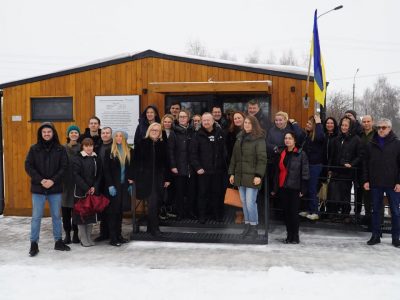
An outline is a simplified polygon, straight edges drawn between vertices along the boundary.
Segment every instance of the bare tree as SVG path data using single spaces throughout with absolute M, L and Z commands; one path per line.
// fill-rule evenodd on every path
M 245 60 L 245 62 L 250 63 L 259 63 L 260 61 L 260 55 L 258 50 L 255 50 L 247 56 Z
M 187 44 L 186 49 L 186 53 L 192 55 L 200 56 L 205 57 L 210 57 L 209 53 L 206 47 L 200 40 L 196 39 L 197 40 L 190 40 Z
M 236 56 L 230 54 L 227 50 L 223 50 L 219 56 L 220 59 L 228 60 L 233 61 L 237 61 L 237 60 Z
M 275 55 L 273 51 L 271 50 L 268 55 L 263 61 L 263 63 L 268 64 L 277 64 L 277 60 Z
M 363 99 L 359 101 L 359 106 L 363 108 L 361 111 L 362 113 L 369 114 L 373 115 L 375 119 L 383 118 L 387 118 L 391 120 L 393 125 L 393 130 L 398 133 L 400 133 L 400 89 L 396 87 L 391 86 L 388 81 L 386 77 L 379 77 L 377 81 L 372 89 L 368 88 L 364 91 Z
M 283 52 L 282 55 L 279 60 L 279 64 L 284 65 L 288 65 L 297 66 L 298 64 L 298 62 L 296 58 L 292 49 L 290 49 L 288 50 Z
M 334 117 L 338 122 L 343 115 L 344 115 L 345 111 L 351 108 L 352 102 L 352 96 L 341 91 L 339 92 L 334 92 L 327 97 L 327 103 L 326 116 L 329 117 Z

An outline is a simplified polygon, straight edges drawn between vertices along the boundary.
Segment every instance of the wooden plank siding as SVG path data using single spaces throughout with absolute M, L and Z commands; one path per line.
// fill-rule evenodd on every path
M 309 115 L 313 114 L 314 103 L 312 85 L 309 92 L 311 99 L 309 109 L 303 109 L 302 98 L 305 93 L 306 84 L 304 80 L 300 80 L 210 66 L 158 58 L 144 58 L 136 60 L 99 68 L 12 87 L 4 88 L 3 109 L 4 162 L 5 196 L 6 205 L 4 214 L 13 215 L 31 215 L 31 205 L 30 181 L 24 169 L 25 158 L 31 144 L 36 143 L 39 122 L 30 122 L 31 116 L 30 97 L 69 96 L 73 97 L 73 122 L 55 122 L 61 143 L 65 143 L 67 127 L 75 122 L 83 131 L 87 126 L 88 119 L 95 113 L 95 106 L 94 99 L 96 95 L 124 95 L 137 94 L 141 96 L 141 109 L 150 104 L 157 104 L 161 114 L 164 114 L 164 94 L 149 92 L 149 82 L 207 82 L 210 78 L 214 81 L 252 81 L 269 80 L 273 83 L 270 88 L 271 98 L 271 116 L 280 110 L 288 112 L 290 117 L 296 119 L 304 126 Z M 11 121 L 12 115 L 22 115 L 22 122 Z M 292 86 L 296 89 L 294 93 L 290 90 Z

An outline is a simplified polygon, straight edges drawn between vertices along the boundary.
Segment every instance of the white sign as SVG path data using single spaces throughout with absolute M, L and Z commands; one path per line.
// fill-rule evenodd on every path
M 18 121 L 22 121 L 22 116 L 20 115 L 12 115 L 12 121 L 14 122 Z
M 139 95 L 127 95 L 123 96 L 95 96 L 95 115 L 101 119 L 101 127 L 111 127 L 113 131 L 118 130 L 125 130 L 128 134 L 128 143 L 133 144 L 134 140 L 134 136 L 140 114 L 140 105 L 139 101 L 140 99 Z

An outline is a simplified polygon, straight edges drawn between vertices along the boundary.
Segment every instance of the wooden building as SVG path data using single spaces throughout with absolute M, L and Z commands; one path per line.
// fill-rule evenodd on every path
M 307 70 L 296 67 L 248 64 L 190 56 L 180 56 L 147 50 L 139 53 L 123 55 L 50 74 L 12 82 L 0 84 L 3 95 L 4 182 L 5 192 L 5 215 L 31 215 L 31 199 L 29 178 L 24 169 L 24 161 L 30 145 L 37 142 L 37 130 L 41 122 L 34 119 L 33 115 L 46 113 L 33 105 L 34 101 L 54 104 L 61 110 L 63 105 L 57 106 L 57 101 L 71 100 L 72 118 L 68 120 L 53 120 L 58 132 L 61 142 L 65 142 L 67 126 L 76 123 L 82 130 L 87 126 L 88 120 L 95 112 L 95 96 L 128 95 L 140 95 L 141 110 L 149 104 L 156 104 L 162 116 L 171 102 L 179 101 L 195 109 L 205 111 L 215 102 L 225 108 L 245 108 L 245 103 L 252 98 L 257 98 L 263 103 L 263 108 L 270 117 L 278 111 L 287 111 L 290 117 L 304 125 L 308 117 L 314 113 L 314 104 L 312 84 L 309 89 L 310 101 L 308 108 L 304 108 L 303 99 L 306 89 Z

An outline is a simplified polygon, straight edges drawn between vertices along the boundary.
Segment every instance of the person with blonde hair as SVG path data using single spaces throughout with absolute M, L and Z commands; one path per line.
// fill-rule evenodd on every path
M 271 158 L 279 154 L 285 147 L 284 141 L 284 137 L 287 132 L 294 132 L 296 136 L 296 140 L 300 143 L 300 138 L 302 134 L 302 130 L 294 119 L 289 119 L 288 113 L 281 111 L 275 113 L 274 124 L 269 130 L 267 136 L 267 151 L 270 158 Z
M 170 176 L 168 171 L 167 156 L 167 147 L 166 142 L 162 137 L 162 127 L 160 123 L 151 123 L 146 133 L 145 138 L 140 141 L 135 148 L 133 160 L 134 162 L 134 178 L 136 186 L 136 198 L 147 201 L 148 209 L 148 215 L 147 232 L 156 237 L 160 237 L 162 234 L 159 228 L 158 211 L 158 205 L 164 188 L 168 187 L 170 184 Z
M 122 220 L 123 210 L 130 210 L 130 197 L 132 193 L 133 173 L 133 151 L 127 143 L 128 135 L 124 130 L 116 130 L 113 134 L 112 148 L 106 151 L 104 161 L 104 174 L 106 186 L 106 193 L 109 197 L 110 203 L 106 210 L 107 218 L 109 229 L 110 245 L 120 247 L 122 243 L 126 243 L 127 241 L 122 235 Z
M 175 121 L 174 116 L 171 114 L 165 114 L 161 120 L 161 124 L 162 130 L 163 139 L 165 140 L 169 138 L 170 134 L 173 130 L 173 126 Z

